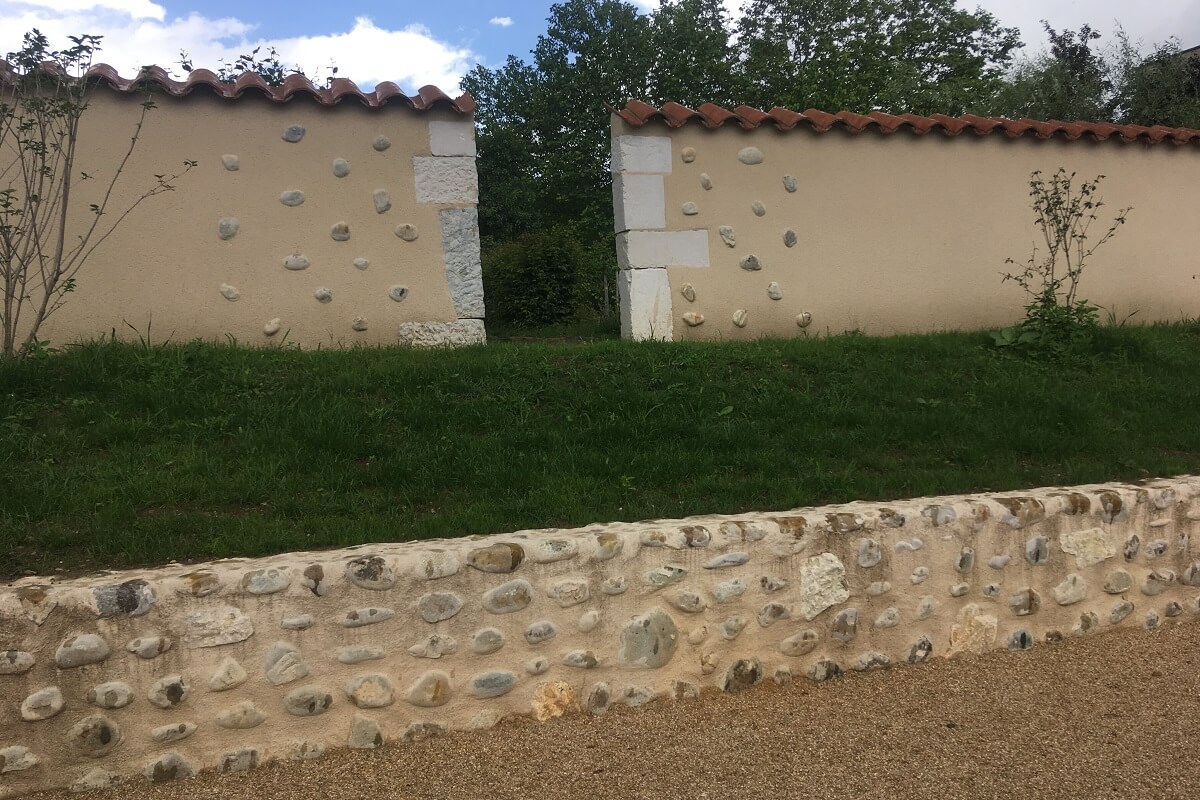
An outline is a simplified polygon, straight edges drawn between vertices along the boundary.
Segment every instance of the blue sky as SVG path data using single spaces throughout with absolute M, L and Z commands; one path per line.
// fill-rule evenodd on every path
M 543 31 L 551 0 L 341 0 L 267 0 L 263 3 L 229 0 L 0 0 L 0 54 L 17 48 L 22 32 L 37 25 L 57 43 L 65 43 L 65 36 L 83 32 L 105 35 L 101 59 L 130 74 L 143 63 L 177 66 L 179 50 L 187 50 L 196 66 L 216 66 L 221 58 L 230 59 L 259 43 L 276 46 L 285 61 L 296 63 L 320 77 L 331 62 L 339 65 L 340 74 L 369 87 L 382 80 L 394 80 L 409 92 L 429 82 L 454 92 L 463 73 L 477 63 L 498 66 L 510 52 L 525 58 Z M 1133 6 L 1125 0 L 959 0 L 963 5 L 984 7 L 998 16 L 1003 24 L 1019 26 L 1033 51 L 1045 44 L 1038 20 L 1047 17 L 1058 29 L 1088 22 L 1109 36 L 1117 19 L 1134 38 L 1150 43 L 1178 35 L 1185 47 L 1200 45 L 1200 0 L 1158 0 Z M 644 10 L 656 5 L 658 0 L 633 0 Z M 740 0 L 726 0 L 728 8 L 736 12 Z

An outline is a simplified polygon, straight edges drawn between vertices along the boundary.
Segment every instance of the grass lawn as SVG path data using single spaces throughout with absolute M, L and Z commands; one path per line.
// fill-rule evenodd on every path
M 1006 355 L 989 346 L 983 333 L 761 341 L 747 344 L 505 343 L 454 351 L 367 349 L 332 352 L 239 349 L 217 344 L 182 344 L 158 348 L 98 343 L 0 368 L 0 577 L 284 551 L 605 521 L 790 508 L 831 502 L 1162 476 L 1200 471 L 1200 324 L 1103 329 L 1093 354 L 1067 363 L 1043 363 Z

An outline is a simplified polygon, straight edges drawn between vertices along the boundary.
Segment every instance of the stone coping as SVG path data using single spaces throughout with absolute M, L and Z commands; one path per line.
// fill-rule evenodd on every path
M 571 711 L 602 713 L 613 703 L 640 705 L 657 697 L 694 698 L 704 686 L 739 692 L 767 678 L 824 680 L 842 673 L 995 648 L 1020 649 L 1120 626 L 1156 627 L 1200 614 L 1200 557 L 1191 537 L 1200 531 L 1200 477 L 828 506 L 775 513 L 720 515 L 394 544 L 108 573 L 66 580 L 26 577 L 0 590 L 0 798 L 55 787 L 96 788 L 138 773 L 155 782 L 185 778 L 204 768 L 241 773 L 273 758 L 316 759 L 328 748 L 365 748 L 492 725 L 508 714 L 531 714 L 543 721 Z

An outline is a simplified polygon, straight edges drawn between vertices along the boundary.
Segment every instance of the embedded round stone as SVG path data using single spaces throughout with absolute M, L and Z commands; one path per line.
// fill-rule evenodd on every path
M 756 147 L 751 146 L 740 150 L 737 157 L 740 162 L 747 165 L 755 165 L 763 163 L 765 159 L 764 154 Z
M 1087 596 L 1087 583 L 1079 574 L 1069 574 L 1064 580 L 1054 587 L 1053 591 L 1056 601 L 1060 605 L 1069 605 L 1080 602 Z
M 795 193 L 797 190 L 797 179 L 791 175 L 784 175 L 782 179 L 783 185 L 786 191 L 790 193 Z
M 389 298 L 396 302 L 401 302 L 406 299 L 409 293 L 408 287 L 403 285 L 394 285 L 388 288 L 388 294 Z
M 121 617 L 119 616 L 140 617 L 148 613 L 155 603 L 155 594 L 148 581 L 137 579 L 118 584 L 98 587 L 93 591 L 93 599 L 97 616 L 104 618 Z
M 1040 535 L 1029 539 L 1026 544 L 1025 551 L 1025 557 L 1027 562 L 1032 565 L 1040 565 L 1046 563 L 1050 555 L 1048 538 Z
M 869 652 L 859 656 L 854 666 L 856 671 L 863 672 L 878 668 L 885 667 L 890 664 L 890 659 L 884 654 L 877 652 Z
M 406 702 L 419 707 L 438 707 L 444 705 L 451 699 L 452 693 L 449 675 L 441 671 L 430 671 L 421 675 L 406 692 Z
M 330 235 L 333 240 L 341 242 L 350 240 L 350 229 L 348 223 L 340 221 L 331 226 Z
M 786 589 L 790 584 L 789 580 L 776 576 L 762 576 L 759 581 L 760 587 L 765 594 L 772 594 Z
M 779 649 L 784 655 L 795 657 L 806 655 L 815 650 L 820 641 L 820 633 L 814 629 L 806 629 L 780 642 Z
M 333 698 L 332 694 L 317 686 L 305 686 L 296 689 L 287 694 L 284 700 L 284 707 L 287 713 L 294 716 L 307 717 L 320 715 L 326 712 L 333 704 Z
M 746 564 L 750 559 L 750 554 L 746 552 L 729 552 L 711 559 L 703 565 L 705 569 L 714 570 L 734 567 Z
M 308 257 L 302 254 L 292 254 L 283 259 L 283 266 L 287 269 L 293 271 L 301 271 L 307 269 L 311 263 Z
M 534 676 L 543 674 L 549 670 L 550 666 L 549 658 L 539 657 L 526 662 L 525 669 L 527 674 Z
M 866 587 L 866 593 L 871 596 L 879 596 L 885 594 L 891 590 L 892 586 L 888 581 L 877 581 L 870 584 Z
M 921 620 L 927 619 L 935 613 L 936 609 L 936 600 L 930 595 L 925 595 L 918 601 L 917 610 L 917 617 Z
M 416 225 L 407 223 L 396 226 L 395 233 L 396 236 L 407 242 L 411 242 L 416 241 L 419 237 L 419 231 Z
M 20 715 L 23 720 L 31 722 L 44 720 L 55 716 L 63 710 L 65 703 L 61 690 L 57 687 L 47 687 L 31 694 L 20 704 Z
M 1006 555 L 996 555 L 991 558 L 988 563 L 989 567 L 995 570 L 1003 570 L 1010 562 L 1010 556 Z
M 791 248 L 797 244 L 798 239 L 796 231 L 789 228 L 784 231 L 783 236 L 783 241 L 786 247 Z
M 961 597 L 966 595 L 970 590 L 970 584 L 964 582 L 960 582 L 951 586 L 949 592 L 952 597 Z
M 392 567 L 381 557 L 372 555 L 355 559 L 348 562 L 345 572 L 347 578 L 355 585 L 361 588 L 378 591 L 390 590 L 395 585 L 396 579 Z
M 914 585 L 921 584 L 931 576 L 928 567 L 920 566 L 914 569 L 910 576 L 910 582 Z
M 765 674 L 761 662 L 756 658 L 737 660 L 725 674 L 721 682 L 721 689 L 729 693 L 738 693 L 746 690 L 761 682 Z
M 391 145 L 390 139 L 383 135 L 379 135 L 372 141 L 372 147 L 378 152 L 386 151 Z
M 196 768 L 191 762 L 176 752 L 169 752 L 149 763 L 143 770 L 143 774 L 154 783 L 165 783 L 189 779 L 196 774 Z
M 80 634 L 68 639 L 61 644 L 56 653 L 55 660 L 59 668 L 65 669 L 74 668 L 99 663 L 107 659 L 110 654 L 110 649 L 107 643 L 101 636 L 94 634 Z
M 713 186 L 711 178 L 707 173 L 701 173 L 699 177 L 699 182 L 703 189 L 707 190 L 711 190 Z
M 147 698 L 152 704 L 165 709 L 176 707 L 186 699 L 189 693 L 189 686 L 181 675 L 170 675 L 160 679 L 153 684 L 148 693 Z
M 577 623 L 577 629 L 582 633 L 588 633 L 595 629 L 600 624 L 600 611 L 593 609 L 583 613 Z
M 623 576 L 613 576 L 603 580 L 600 585 L 600 590 L 604 595 L 614 596 L 623 594 L 628 588 L 626 580 Z
M 244 774 L 257 767 L 260 760 L 260 754 L 258 750 L 253 748 L 240 748 L 242 749 L 224 753 L 220 758 L 217 764 L 217 772 L 224 774 Z
M 780 285 L 776 282 L 773 281 L 768 284 L 767 293 L 769 298 L 776 301 L 781 300 L 783 296 Z
M 302 125 L 294 124 L 285 128 L 281 137 L 284 141 L 291 143 L 296 143 L 300 142 L 306 133 L 306 128 Z
M 7 746 L 0 749 L 0 775 L 27 770 L 37 765 L 40 761 L 28 748 L 20 745 Z
M 548 596 L 556 601 L 561 608 L 569 608 L 586 602 L 590 597 L 590 588 L 587 580 L 580 578 L 569 578 L 557 582 L 551 586 L 547 592 Z
M 320 287 L 314 291 L 314 297 L 319 303 L 326 304 L 332 302 L 333 298 L 332 291 L 327 287 Z
M 728 247 L 732 248 L 736 246 L 736 235 L 732 226 L 725 225 L 718 228 L 718 233 L 724 244 Z
M 1141 586 L 1141 591 L 1148 596 L 1156 596 L 1164 591 L 1175 581 L 1176 577 L 1175 573 L 1169 570 L 1154 570 L 1146 577 Z
M 444 655 L 456 654 L 458 647 L 457 641 L 449 635 L 435 633 L 430 635 L 423 641 L 408 648 L 407 652 L 412 656 L 422 658 L 437 659 Z
M 102 757 L 114 749 L 122 740 L 121 730 L 113 721 L 102 715 L 91 715 L 76 723 L 68 732 L 67 739 L 75 752 L 81 755 L 93 758 Z
M 797 326 L 803 329 L 810 326 L 813 318 L 811 313 L 805 310 L 796 316 L 796 322 Z
M 294 189 L 290 190 L 286 190 L 280 194 L 279 199 L 282 204 L 289 207 L 296 207 L 304 203 L 305 197 L 303 190 Z
M 858 563 L 860 567 L 869 568 L 876 566 L 882 561 L 882 550 L 878 542 L 872 539 L 865 538 L 858 541 Z
M 1110 614 L 1110 622 L 1115 625 L 1121 622 L 1131 614 L 1135 609 L 1134 603 L 1127 601 L 1122 601 L 1113 608 Z
M 822 553 L 806 560 L 800 571 L 800 612 L 806 620 L 812 620 L 829 608 L 844 602 L 850 597 L 844 565 L 833 553 Z
M 221 159 L 224 167 L 227 171 L 238 171 L 240 168 L 240 157 L 234 154 L 224 154 Z
M 538 621 L 528 626 L 524 634 L 527 642 L 532 645 L 536 645 L 553 638 L 557 635 L 557 628 L 551 621 Z
M 35 663 L 35 659 L 32 653 L 24 651 L 12 650 L 0 651 L 0 675 L 16 675 L 23 674 L 31 670 Z
M 703 324 L 705 320 L 705 318 L 703 314 L 696 312 L 687 312 L 682 315 L 682 320 L 690 327 L 697 327 Z
M 309 675 L 309 670 L 297 648 L 287 642 L 276 642 L 269 649 L 264 659 L 264 674 L 269 683 L 274 686 L 280 686 L 300 679 Z
M 854 639 L 857 633 L 858 613 L 857 609 L 850 608 L 839 612 L 835 617 L 831 626 L 830 637 L 845 643 Z
M 253 570 L 243 575 L 241 582 L 242 590 L 253 595 L 265 595 L 284 591 L 291 584 L 291 572 L 285 568 L 272 567 L 263 569 Z
M 894 607 L 889 607 L 879 614 L 874 623 L 874 627 L 878 629 L 889 629 L 897 626 L 900 621 L 900 614 L 898 609 Z
M 266 336 L 274 336 L 280 331 L 282 326 L 280 318 L 273 318 L 264 324 L 263 331 Z
M 574 650 L 567 653 L 563 658 L 563 665 L 581 669 L 593 669 L 599 665 L 599 660 L 592 651 L 586 650 Z
M 171 650 L 174 641 L 168 637 L 159 635 L 148 635 L 150 636 L 139 637 L 127 643 L 126 650 L 144 660 L 151 660 Z
M 479 699 L 486 699 L 501 696 L 512 690 L 516 684 L 516 677 L 514 673 L 505 671 L 491 671 L 473 676 L 468 683 L 473 696 Z
M 377 721 L 361 715 L 356 715 L 352 722 L 347 745 L 349 749 L 378 749 L 386 742 Z
M 680 582 L 686 576 L 688 572 L 687 568 L 674 565 L 668 565 L 663 567 L 659 567 L 647 574 L 647 581 L 650 585 L 660 588 Z
M 234 302 L 240 299 L 240 291 L 235 287 L 228 284 L 222 283 L 218 288 L 220 294 L 227 300 L 231 302 Z
M 508 573 L 513 571 L 523 562 L 525 555 L 523 548 L 519 545 L 514 543 L 499 543 L 492 545 L 474 549 L 469 552 L 467 558 L 467 564 L 475 569 L 489 573 Z
M 223 728 L 231 730 L 246 730 L 254 728 L 260 725 L 266 720 L 266 716 L 262 713 L 252 701 L 246 700 L 219 712 L 216 718 L 217 725 Z
M 699 214 L 699 209 L 696 203 L 688 201 L 681 206 L 681 213 L 686 216 L 693 216 Z
M 718 630 L 722 638 L 728 641 L 736 639 L 746 627 L 749 622 L 744 618 L 739 616 L 735 616 L 726 619 L 719 624 Z
M 208 683 L 209 690 L 215 692 L 227 691 L 241 685 L 248 679 L 248 674 L 238 661 L 227 655 L 218 665 Z
M 219 220 L 218 227 L 218 235 L 221 240 L 228 240 L 236 236 L 240 228 L 240 223 L 238 219 L 234 217 L 224 217 Z
M 494 614 L 507 614 L 519 611 L 529 606 L 532 601 L 533 593 L 532 587 L 526 580 L 513 580 L 485 592 L 482 601 L 483 607 L 488 611 Z
M 281 620 L 280 627 L 285 630 L 296 631 L 308 630 L 316 623 L 312 615 L 306 614 L 295 617 L 285 618 Z
M 791 615 L 790 609 L 782 603 L 773 602 L 765 605 L 761 608 L 757 615 L 757 621 L 761 627 L 768 627 L 776 622 L 783 620 L 790 619 Z
M 472 651 L 476 654 L 481 655 L 487 655 L 498 651 L 503 645 L 505 640 L 501 631 L 495 628 L 486 628 L 476 632 L 472 637 L 471 642 Z
M 335 655 L 339 663 L 351 665 L 361 663 L 366 661 L 382 659 L 386 654 L 381 647 L 354 645 L 338 648 Z
M 761 217 L 766 214 L 766 207 L 761 201 L 754 201 L 751 205 L 752 213 L 756 216 Z
M 460 612 L 463 606 L 463 601 L 455 594 L 448 592 L 436 592 L 423 595 L 417 602 L 417 608 L 422 619 L 431 624 L 450 619 Z
M 389 190 L 384 189 L 378 189 L 373 192 L 373 203 L 377 214 L 382 214 L 387 212 L 392 206 Z
M 360 257 L 353 260 L 353 266 L 357 269 L 362 270 L 366 270 L 369 266 L 370 263 L 368 259 Z
M 748 312 L 744 309 L 736 309 L 732 316 L 732 321 L 735 326 L 739 328 L 745 328 L 748 323 Z
M 760 271 L 763 267 L 763 266 L 760 260 L 756 255 L 751 254 L 742 258 L 739 262 L 739 267 L 747 271 Z
M 663 609 L 655 609 L 646 613 L 633 617 L 623 628 L 620 635 L 619 659 L 625 666 L 655 669 L 665 666 L 674 655 L 678 644 L 679 633 L 676 623 Z
M 692 147 L 684 147 L 681 151 L 681 160 L 685 163 L 691 163 L 695 161 L 696 157 L 696 150 Z
M 690 302 L 694 302 L 696 298 L 696 293 L 694 288 L 690 283 L 686 283 L 681 286 L 680 292 L 683 297 Z
M 677 609 L 686 613 L 699 613 L 705 610 L 708 604 L 703 597 L 696 592 L 687 590 L 677 592 L 669 598 L 669 602 Z
M 968 573 L 974 568 L 975 560 L 975 551 L 969 547 L 965 547 L 960 550 L 959 556 L 956 562 L 956 570 L 961 573 Z
M 588 712 L 594 715 L 602 715 L 608 710 L 611 700 L 611 694 L 608 684 L 604 683 L 598 683 L 593 686 L 589 692 L 586 702 L 586 708 Z
M 352 610 L 337 619 L 339 623 L 343 628 L 357 628 L 380 623 L 394 618 L 396 612 L 391 608 L 374 607 L 368 607 Z
M 332 164 L 332 170 L 335 177 L 342 178 L 347 176 L 350 172 L 350 164 L 345 158 L 336 158 Z

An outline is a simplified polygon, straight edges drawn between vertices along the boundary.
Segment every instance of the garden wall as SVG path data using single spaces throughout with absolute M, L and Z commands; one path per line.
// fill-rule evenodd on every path
M 1097 240 L 1118 208 L 1133 207 L 1125 227 L 1088 263 L 1080 295 L 1110 310 L 1118 321 L 1136 311 L 1135 322 L 1200 316 L 1200 231 L 1192 210 L 1200 200 L 1200 131 L 943 117 L 799 113 L 776 109 L 769 114 L 742 107 L 733 112 L 708 104 L 695 111 L 671 103 L 661 109 L 634 102 L 612 116 L 614 194 L 623 336 L 636 339 L 732 339 L 859 331 L 882 334 L 1007 326 L 1021 320 L 1027 298 L 1017 284 L 1001 282 L 1000 272 L 1019 270 L 1035 243 L 1046 253 L 1028 198 L 1030 172 L 1040 169 L 1048 178 L 1060 165 L 1085 180 L 1104 173 L 1101 192 L 1107 203 L 1091 232 Z
M 218 562 L 64 580 L 29 578 L 0 590 L 0 797 L 56 786 L 100 787 L 120 776 L 169 782 L 208 768 L 240 773 L 271 759 L 315 759 L 329 748 L 365 748 L 492 725 L 508 714 L 531 714 L 544 721 L 567 712 L 603 713 L 612 704 L 695 698 L 705 686 L 738 692 L 768 678 L 822 680 L 847 672 L 995 648 L 1023 649 L 1121 627 L 1153 629 L 1200 614 L 1200 485 L 1200 477 L 1146 482 L 811 508 L 786 512 L 605 525 Z
M 484 341 L 484 304 L 479 258 L 473 104 L 468 94 L 453 100 L 430 86 L 410 98 L 387 82 L 368 94 L 343 79 L 322 90 L 296 75 L 281 87 L 267 87 L 255 75 L 224 85 L 201 69 L 180 84 L 154 72 L 154 103 L 109 211 L 119 213 L 154 183 L 153 175 L 176 173 L 188 159 L 199 164 L 175 183 L 178 190 L 146 200 L 97 251 L 79 274 L 77 287 L 42 332 L 52 345 L 114 333 L 122 338 L 235 340 L 250 345 L 346 346 L 356 344 L 460 344 Z M 78 168 L 97 177 L 75 185 L 72 235 L 91 220 L 89 211 L 127 148 L 145 95 L 106 67 L 96 67 L 90 79 L 99 82 L 81 124 Z

